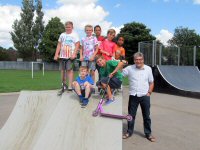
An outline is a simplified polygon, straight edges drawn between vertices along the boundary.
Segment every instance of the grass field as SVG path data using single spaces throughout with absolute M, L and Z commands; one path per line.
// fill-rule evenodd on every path
M 42 74 L 42 71 L 35 71 L 34 73 L 34 77 L 32 80 L 31 71 L 23 70 L 0 70 L 0 93 L 14 92 L 18 92 L 22 90 L 47 90 L 58 89 L 61 87 L 60 72 L 61 71 L 45 71 L 44 77 Z M 128 81 L 127 78 L 125 78 L 123 83 L 124 85 L 128 85 Z M 77 75 L 77 71 L 75 74 L 75 78 Z

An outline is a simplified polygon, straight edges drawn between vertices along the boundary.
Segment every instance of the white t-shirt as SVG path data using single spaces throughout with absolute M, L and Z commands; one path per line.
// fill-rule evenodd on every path
M 154 80 L 152 72 L 152 70 L 149 66 L 145 65 L 140 69 L 136 68 L 136 65 L 130 65 L 122 70 L 122 74 L 124 77 L 128 76 L 129 82 L 129 94 L 134 96 L 137 95 L 138 97 L 145 96 L 148 92 L 149 88 L 149 84 L 153 82 Z
M 61 44 L 60 54 L 60 58 L 62 58 L 67 59 L 71 57 L 74 52 L 75 48 L 75 44 L 79 41 L 79 37 L 77 33 L 73 31 L 72 33 L 68 34 L 65 32 L 61 34 L 58 40 Z

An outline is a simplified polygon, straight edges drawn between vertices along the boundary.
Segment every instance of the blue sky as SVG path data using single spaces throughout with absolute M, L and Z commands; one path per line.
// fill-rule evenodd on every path
M 43 7 L 45 14 L 45 20 L 47 23 L 49 19 L 56 16 L 60 17 L 63 23 L 67 20 L 71 20 L 75 22 L 76 29 L 79 30 L 80 36 L 83 36 L 83 32 L 81 32 L 85 24 L 90 24 L 94 25 L 99 24 L 101 25 L 103 29 L 105 35 L 107 28 L 115 28 L 118 32 L 124 23 L 129 23 L 135 21 L 145 24 L 147 27 L 151 29 L 151 34 L 152 34 L 165 43 L 168 39 L 172 37 L 175 28 L 180 26 L 185 27 L 196 30 L 197 33 L 200 34 L 200 0 L 80 0 L 48 0 L 43 0 Z M 12 41 L 11 43 L 9 32 L 12 31 L 12 27 L 13 19 L 15 18 L 19 19 L 20 8 L 22 4 L 22 0 L 0 0 L 0 8 L 0 46 L 7 47 L 12 46 Z

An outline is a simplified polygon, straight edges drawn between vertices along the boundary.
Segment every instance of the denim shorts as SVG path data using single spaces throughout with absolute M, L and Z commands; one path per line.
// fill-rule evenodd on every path
M 85 60 L 81 62 L 81 66 L 87 66 L 88 68 L 89 69 L 95 71 L 96 69 L 96 62 L 94 61 L 87 61 Z
M 62 68 L 62 70 L 68 70 L 66 71 L 71 70 L 74 68 L 74 60 L 68 59 L 61 59 L 60 61 Z
M 122 81 L 115 77 L 112 77 L 109 82 L 110 83 L 108 83 L 109 77 L 103 77 L 97 82 L 97 86 L 103 84 L 101 83 L 107 84 L 109 85 L 111 89 L 117 89 L 121 88 Z

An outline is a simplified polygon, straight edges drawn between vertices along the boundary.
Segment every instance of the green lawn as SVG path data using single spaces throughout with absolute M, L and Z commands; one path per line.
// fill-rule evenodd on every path
M 23 90 L 47 90 L 56 89 L 60 88 L 61 83 L 60 76 L 60 71 L 45 71 L 45 75 L 43 77 L 42 72 L 43 71 L 35 71 L 34 74 L 34 78 L 32 79 L 31 75 L 31 71 L 19 70 L 0 70 L 0 93 L 13 92 L 17 92 Z M 128 85 L 128 81 L 127 78 L 125 78 L 123 83 L 124 85 Z M 75 73 L 75 76 L 77 76 L 77 73 Z

